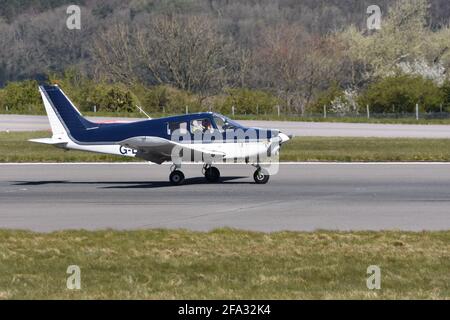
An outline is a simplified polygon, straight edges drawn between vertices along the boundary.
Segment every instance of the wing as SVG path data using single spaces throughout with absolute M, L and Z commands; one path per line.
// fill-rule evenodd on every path
M 138 137 L 133 137 L 122 141 L 118 143 L 119 145 L 137 150 L 136 156 L 155 163 L 160 164 L 166 161 L 172 160 L 172 153 L 174 149 L 183 150 L 183 155 L 191 154 L 191 159 L 203 159 L 204 154 L 216 160 L 224 158 L 225 154 L 222 152 L 205 148 L 202 144 L 183 144 L 162 138 L 149 136 L 140 136 Z M 187 159 L 184 156 L 183 159 Z

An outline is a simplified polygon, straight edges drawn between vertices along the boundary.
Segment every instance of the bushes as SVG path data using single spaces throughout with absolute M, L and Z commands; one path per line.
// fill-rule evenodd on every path
M 325 106 L 327 106 L 327 110 L 329 108 L 336 99 L 340 99 L 344 98 L 344 93 L 343 91 L 335 81 L 328 89 L 320 93 L 316 99 L 314 103 L 307 107 L 307 111 L 314 114 L 319 113 L 323 113 L 324 107 Z
M 417 103 L 420 107 L 420 112 L 439 112 L 442 106 L 450 106 L 450 82 L 447 81 L 441 88 L 431 80 L 423 78 L 419 76 L 403 75 L 396 76 L 389 76 L 371 84 L 364 91 L 357 93 L 354 91 L 348 90 L 344 91 L 337 84 L 333 84 L 329 89 L 319 94 L 315 102 L 309 106 L 308 110 L 313 113 L 323 113 L 323 106 L 326 105 L 329 113 L 336 113 L 341 114 L 358 112 L 358 108 L 363 111 L 368 104 L 372 113 L 414 113 Z
M 444 91 L 436 85 L 433 81 L 416 76 L 401 75 L 399 76 L 393 76 L 385 78 L 369 86 L 366 91 L 362 93 L 358 100 L 359 105 L 364 106 L 368 104 L 374 113 L 411 113 L 415 112 L 415 107 L 418 102 L 421 112 L 439 112 L 442 103 L 444 103 Z
M 162 112 L 176 114 L 185 113 L 187 106 L 190 112 L 197 112 L 202 111 L 200 100 L 196 95 L 168 86 L 156 86 L 154 87 L 144 87 L 144 94 L 140 99 L 143 107 L 150 112 Z
M 97 83 L 83 76 L 74 69 L 68 69 L 61 78 L 55 75 L 50 75 L 50 80 L 52 83 L 60 85 L 61 87 L 80 110 L 81 111 L 93 111 L 95 105 L 98 112 L 131 112 L 136 111 L 135 105 L 139 103 L 138 100 L 131 90 L 121 84 L 111 84 L 104 82 Z
M 101 82 L 96 82 L 81 75 L 74 70 L 69 69 L 61 76 L 50 76 L 50 82 L 59 84 L 67 94 L 82 112 L 91 111 L 95 105 L 98 112 L 119 113 L 137 112 L 135 105 L 141 106 L 149 113 L 184 114 L 187 105 L 190 112 L 206 111 L 210 109 L 229 115 L 234 105 L 237 114 L 276 114 L 276 105 L 283 106 L 283 102 L 275 96 L 265 91 L 246 89 L 228 89 L 221 95 L 209 97 L 205 99 L 195 94 L 168 86 L 158 86 L 148 87 L 142 84 L 135 84 L 131 86 Z M 329 113 L 335 113 L 340 115 L 356 113 L 358 108 L 365 111 L 365 106 L 368 104 L 372 113 L 414 113 L 416 104 L 420 104 L 421 112 L 439 112 L 442 104 L 444 111 L 450 109 L 450 81 L 446 81 L 440 88 L 432 81 L 418 76 L 404 75 L 386 77 L 368 86 L 366 90 L 357 94 L 351 90 L 344 91 L 338 84 L 334 84 L 327 90 L 320 93 L 315 101 L 307 109 L 309 113 L 322 113 L 325 104 Z M 15 113 L 43 114 L 44 110 L 40 96 L 37 89 L 38 85 L 37 81 L 9 82 L 4 89 L 0 89 L 0 112 L 5 112 L 8 106 L 8 112 Z
M 28 81 L 16 82 L 11 82 L 6 85 L 6 87 L 0 90 L 0 108 L 3 113 L 7 110 L 12 113 L 22 113 L 32 114 L 39 113 L 42 104 L 40 95 L 38 89 L 38 84 L 36 81 L 26 80 Z
M 263 91 L 246 89 L 228 89 L 225 96 L 216 100 L 216 109 L 222 113 L 226 114 L 230 114 L 233 106 L 236 108 L 236 112 L 240 114 L 258 114 L 273 113 L 276 105 L 280 105 L 281 101 L 277 98 L 269 93 Z

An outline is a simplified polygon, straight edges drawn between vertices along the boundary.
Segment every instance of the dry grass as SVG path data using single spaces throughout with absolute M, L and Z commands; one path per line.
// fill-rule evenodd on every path
M 268 234 L 222 229 L 207 233 L 169 230 L 132 231 L 128 232 L 102 231 L 97 232 L 75 231 L 44 234 L 16 231 L 0 231 L 0 299 L 37 299 L 41 298 L 86 299 L 256 299 L 310 299 L 315 298 L 360 299 L 427 299 L 450 298 L 450 232 L 429 232 L 417 233 L 395 232 L 325 232 L 305 233 L 287 232 Z M 369 265 L 380 265 L 382 273 L 382 289 L 378 291 L 368 290 L 366 286 L 366 270 Z M 82 288 L 79 292 L 66 289 L 66 267 L 74 264 L 80 266 Z

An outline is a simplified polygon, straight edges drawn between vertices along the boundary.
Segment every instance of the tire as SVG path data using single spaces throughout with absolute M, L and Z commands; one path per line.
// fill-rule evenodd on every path
M 172 184 L 173 185 L 180 185 L 184 182 L 185 178 L 184 174 L 180 171 L 178 170 L 176 170 L 172 172 L 169 177 L 170 181 Z
M 220 179 L 220 171 L 215 167 L 209 167 L 205 172 L 205 177 L 207 181 L 211 183 L 215 183 L 219 181 Z
M 256 184 L 267 184 L 269 180 L 270 176 L 266 171 L 262 169 L 259 169 L 254 172 L 254 180 Z

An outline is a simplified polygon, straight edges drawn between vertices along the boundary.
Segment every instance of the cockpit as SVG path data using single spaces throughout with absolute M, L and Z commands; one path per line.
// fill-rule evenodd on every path
M 213 118 L 215 122 L 217 128 L 220 132 L 224 132 L 227 130 L 232 130 L 240 128 L 242 128 L 242 126 L 225 116 L 217 114 L 213 114 Z
M 178 129 L 180 134 L 185 134 L 190 132 L 190 134 L 194 134 L 212 132 L 217 130 L 221 133 L 232 130 L 244 127 L 239 124 L 225 116 L 219 114 L 211 113 L 207 114 L 205 113 L 194 117 L 190 117 L 190 120 L 172 121 L 167 123 L 167 134 L 170 135 Z

